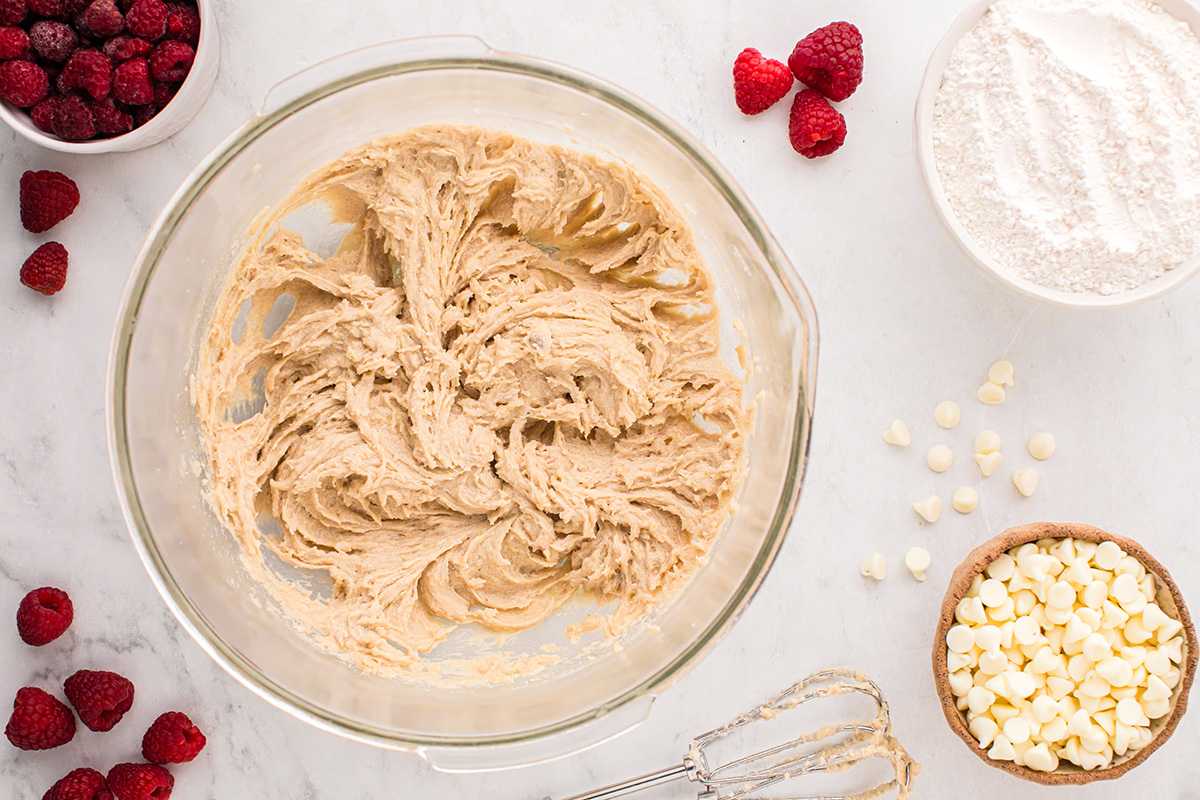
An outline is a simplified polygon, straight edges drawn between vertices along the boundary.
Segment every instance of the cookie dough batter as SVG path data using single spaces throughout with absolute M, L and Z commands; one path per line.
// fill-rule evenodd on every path
M 671 594 L 701 565 L 729 510 L 744 467 L 743 447 L 750 421 L 741 382 L 722 361 L 713 283 L 680 213 L 646 177 L 628 166 L 497 130 L 437 125 L 370 142 L 314 174 L 286 201 L 239 260 L 217 305 L 194 379 L 193 394 L 207 449 L 211 505 L 241 544 L 251 569 L 293 616 L 335 652 L 370 672 L 404 674 L 461 623 L 502 632 L 521 631 L 543 620 L 577 592 L 617 604 L 607 628 L 619 631 Z M 354 223 L 335 255 L 323 259 L 278 224 L 288 213 L 315 202 L 327 203 L 340 221 Z M 264 549 L 292 566 L 330 577 L 328 593 L 305 590 L 264 566 Z M 264 339 L 263 322 L 277 296 L 294 296 L 295 306 L 279 329 Z M 252 301 L 245 333 L 234 342 L 235 321 L 246 300 Z M 262 410 L 247 408 L 247 396 L 265 396 Z

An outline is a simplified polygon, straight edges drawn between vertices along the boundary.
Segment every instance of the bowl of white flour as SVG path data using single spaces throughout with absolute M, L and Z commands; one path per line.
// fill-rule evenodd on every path
M 1092 308 L 1125 307 L 1167 294 L 1200 271 L 1200 10 L 1181 0 L 983 0 L 963 11 L 931 56 L 917 106 L 915 152 L 938 214 L 965 251 L 985 273 L 1027 295 L 1062 306 Z

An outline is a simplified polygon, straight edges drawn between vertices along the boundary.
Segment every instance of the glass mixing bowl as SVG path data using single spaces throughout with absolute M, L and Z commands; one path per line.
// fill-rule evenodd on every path
M 162 597 L 190 634 L 229 673 L 272 704 L 322 729 L 369 743 L 418 752 L 442 770 L 482 769 L 545 760 L 603 740 L 644 719 L 655 696 L 701 657 L 732 624 L 763 579 L 786 534 L 800 489 L 812 418 L 817 341 L 813 305 L 781 249 L 734 181 L 690 135 L 630 94 L 566 67 L 492 50 L 477 39 L 454 37 L 404 41 L 368 48 L 303 71 L 271 91 L 260 113 L 238 130 L 190 175 L 151 230 L 128 285 L 112 348 L 108 419 L 113 468 L 133 540 Z M 438 687 L 359 672 L 297 632 L 262 588 L 246 574 L 235 543 L 204 502 L 205 460 L 190 399 L 189 379 L 219 291 L 254 219 L 317 168 L 371 138 L 432 122 L 460 122 L 507 129 L 528 137 L 623 159 L 644 171 L 681 208 L 718 283 L 727 360 L 736 366 L 735 346 L 744 343 L 749 370 L 746 398 L 756 403 L 756 427 L 748 443 L 748 468 L 736 509 L 705 565 L 677 596 L 620 638 L 620 647 L 598 647 L 586 637 L 576 645 L 562 635 L 567 622 L 587 612 L 575 605 L 504 644 L 505 649 L 536 653 L 540 644 L 555 642 L 563 663 L 507 684 Z M 462 658 L 483 638 L 464 636 L 448 644 Z

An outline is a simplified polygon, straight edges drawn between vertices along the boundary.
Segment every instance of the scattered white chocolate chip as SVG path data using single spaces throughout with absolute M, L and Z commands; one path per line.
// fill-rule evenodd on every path
M 989 429 L 985 429 L 976 435 L 973 445 L 975 453 L 984 455 L 997 452 L 1001 445 L 1001 440 L 999 435 L 996 431 Z
M 986 454 L 975 454 L 974 459 L 981 473 L 985 477 L 990 477 L 998 467 L 1002 459 L 1001 453 L 997 452 L 993 452 Z
M 883 433 L 883 438 L 886 443 L 900 447 L 907 447 L 911 442 L 911 435 L 907 426 L 901 419 L 895 419 Z
M 1006 398 L 1006 393 L 1002 386 L 989 381 L 983 384 L 978 391 L 977 396 L 979 400 L 985 404 L 992 405 L 1002 404 Z
M 1055 453 L 1056 445 L 1054 438 L 1050 433 L 1044 432 L 1040 432 L 1033 435 L 1029 440 L 1027 445 L 1028 451 L 1033 458 L 1040 460 L 1045 460 L 1051 457 Z
M 973 487 L 967 486 L 963 486 L 956 490 L 952 496 L 952 505 L 956 511 L 965 514 L 972 512 L 977 508 L 979 501 L 979 496 L 977 491 Z
M 939 496 L 931 496 L 925 500 L 913 504 L 913 507 L 917 514 L 923 518 L 926 522 L 935 523 L 940 517 L 941 512 L 943 508 L 943 502 Z
M 933 471 L 937 473 L 941 473 L 950 469 L 954 462 L 953 454 L 949 447 L 942 444 L 932 446 L 928 451 L 926 459 L 928 467 Z
M 988 370 L 987 377 L 989 382 L 1003 386 L 1012 386 L 1014 382 L 1014 367 L 1012 363 L 1006 360 L 1001 360 L 994 363 Z
M 1012 479 L 1014 485 L 1022 496 L 1029 497 L 1036 491 L 1038 478 L 1036 471 L 1032 468 L 1023 468 L 1014 472 Z
M 937 424 L 944 429 L 952 429 L 960 423 L 962 416 L 960 407 L 953 401 L 947 400 L 939 403 L 935 408 L 934 417 Z
M 904 561 L 906 567 L 918 581 L 924 581 L 926 571 L 931 564 L 931 557 L 928 551 L 923 548 L 917 547 L 913 547 L 906 553 Z
M 886 562 L 882 553 L 875 553 L 864 563 L 861 569 L 861 574 L 877 581 L 881 581 L 885 579 L 887 572 Z

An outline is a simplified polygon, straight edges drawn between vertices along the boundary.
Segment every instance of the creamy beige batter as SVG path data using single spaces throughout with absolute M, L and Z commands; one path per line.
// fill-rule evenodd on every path
M 194 378 L 193 393 L 208 453 L 211 504 L 241 544 L 254 573 L 293 616 L 336 652 L 368 671 L 398 675 L 410 670 L 458 625 L 472 622 L 498 633 L 523 630 L 546 618 L 577 592 L 617 604 L 607 629 L 621 630 L 671 594 L 698 568 L 722 526 L 744 469 L 743 446 L 750 422 L 741 382 L 722 361 L 713 283 L 680 213 L 644 175 L 626 165 L 493 130 L 435 125 L 370 142 L 314 174 L 281 206 L 260 238 L 242 254 L 218 303 Z M 339 219 L 355 225 L 333 257 L 321 258 L 276 223 L 314 200 L 329 203 Z M 262 566 L 264 548 L 289 565 L 330 575 L 332 596 L 313 595 Z M 277 332 L 264 340 L 261 323 L 277 296 L 294 295 L 297 305 Z M 265 408 L 241 422 L 236 409 L 261 371 Z M 230 338 L 240 306 L 254 301 L 243 339 Z M 274 517 L 283 535 L 264 533 L 260 521 Z

